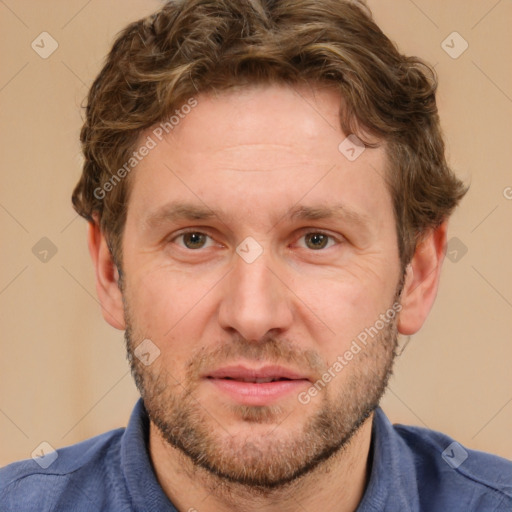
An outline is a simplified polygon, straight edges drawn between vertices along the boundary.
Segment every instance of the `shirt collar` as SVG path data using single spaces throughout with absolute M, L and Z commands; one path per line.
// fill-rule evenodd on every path
M 371 470 L 369 481 L 362 499 L 356 512 L 394 512 L 398 510 L 406 512 L 419 510 L 419 498 L 417 493 L 416 474 L 414 462 L 409 449 L 405 443 L 395 430 L 393 426 L 381 408 L 377 407 L 373 418 L 371 446 L 370 450 Z
M 138 399 L 121 442 L 121 461 L 128 490 L 135 511 L 139 512 L 150 510 L 177 512 L 159 484 L 149 456 L 149 418 L 143 403 L 142 399 Z

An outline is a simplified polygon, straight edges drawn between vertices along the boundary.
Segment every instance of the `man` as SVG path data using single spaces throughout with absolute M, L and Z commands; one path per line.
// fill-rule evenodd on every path
M 58 451 L 58 457 L 45 469 L 32 460 L 11 465 L 1 471 L 0 495 L 2 510 L 32 510 L 327 511 L 512 511 L 512 463 L 498 457 L 466 449 L 441 433 L 414 427 L 392 426 L 378 405 L 391 373 L 399 336 L 419 331 L 435 300 L 444 253 L 448 217 L 467 190 L 446 164 L 435 99 L 436 82 L 431 69 L 416 58 L 402 56 L 378 28 L 364 4 L 339 0 L 185 0 L 167 2 L 157 14 L 129 25 L 117 39 L 105 65 L 91 89 L 81 137 L 85 159 L 83 174 L 72 196 L 75 209 L 89 221 L 88 242 L 96 273 L 96 285 L 106 321 L 125 332 L 129 361 L 141 396 L 127 427 Z

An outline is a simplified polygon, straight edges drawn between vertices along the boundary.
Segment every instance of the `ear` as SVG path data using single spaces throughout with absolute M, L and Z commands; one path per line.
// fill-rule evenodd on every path
M 447 222 L 445 221 L 437 228 L 428 231 L 418 244 L 412 259 L 406 270 L 406 276 L 401 301 L 402 309 L 399 316 L 398 325 L 398 330 L 401 334 L 408 335 L 415 334 L 423 325 L 433 305 L 437 293 L 443 260 L 445 254 L 447 231 Z
M 100 229 L 98 222 L 89 222 L 87 235 L 89 251 L 95 268 L 95 277 L 97 293 L 101 304 L 103 316 L 107 322 L 115 328 L 123 331 L 126 327 L 124 319 L 124 311 L 121 291 L 118 285 L 119 275 L 118 270 L 114 262 L 106 241 L 104 236 Z

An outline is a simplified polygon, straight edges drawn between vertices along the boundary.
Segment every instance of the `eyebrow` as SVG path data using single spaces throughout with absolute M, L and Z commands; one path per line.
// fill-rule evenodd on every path
M 305 206 L 301 206 L 294 208 L 284 216 L 292 220 L 321 220 L 335 218 L 346 219 L 358 224 L 365 225 L 369 222 L 370 218 L 365 214 L 359 213 L 343 204 L 337 204 L 330 206 L 319 206 L 313 207 Z
M 229 219 L 231 216 L 222 209 L 214 210 L 204 205 L 200 205 L 184 202 L 176 201 L 169 203 L 154 211 L 149 213 L 144 219 L 143 224 L 148 229 L 155 228 L 162 224 L 164 224 L 187 220 L 189 221 L 217 219 L 224 223 L 223 219 Z M 335 219 L 344 220 L 353 224 L 362 229 L 368 230 L 370 218 L 368 215 L 356 211 L 341 203 L 328 206 L 321 205 L 315 206 L 309 206 L 299 205 L 292 208 L 288 211 L 275 222 L 273 227 L 284 220 L 294 221 L 303 220 L 324 220 Z
M 170 202 L 158 209 L 147 214 L 142 221 L 143 230 L 149 230 L 158 228 L 162 224 L 168 224 L 187 220 L 191 221 L 202 220 L 209 220 L 215 218 L 222 219 L 225 214 L 223 211 L 216 212 L 205 206 L 199 206 L 191 203 L 181 202 Z

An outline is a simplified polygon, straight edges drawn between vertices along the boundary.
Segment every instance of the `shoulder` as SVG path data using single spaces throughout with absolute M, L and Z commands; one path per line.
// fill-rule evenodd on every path
M 467 448 L 445 434 L 424 428 L 394 424 L 394 429 L 412 455 L 415 468 L 420 501 L 426 505 L 426 509 L 434 504 L 439 497 L 444 506 L 451 506 L 450 510 L 469 510 L 512 511 L 512 461 L 487 453 Z
M 81 510 L 102 509 L 105 492 L 110 487 L 119 488 L 122 479 L 120 446 L 124 428 L 108 432 L 74 445 L 45 453 L 42 457 L 16 462 L 0 469 L 0 507 L 2 511 L 57 510 L 66 510 L 66 503 L 83 503 L 83 508 L 73 510 Z

